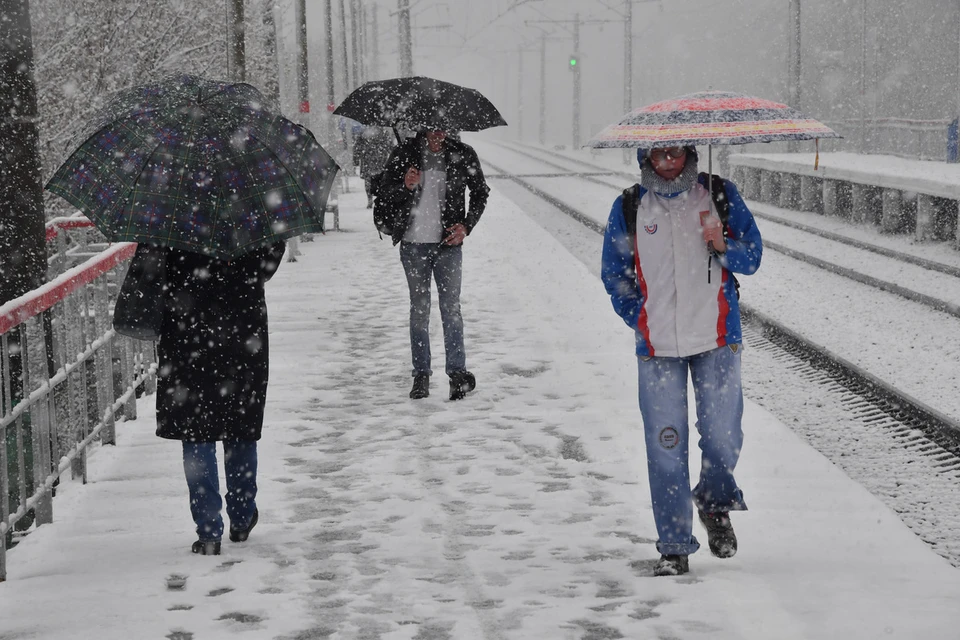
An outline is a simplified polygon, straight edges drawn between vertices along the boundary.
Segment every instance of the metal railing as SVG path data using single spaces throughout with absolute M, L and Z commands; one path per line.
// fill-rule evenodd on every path
M 6 550 L 13 540 L 13 533 L 53 521 L 53 495 L 60 476 L 69 470 L 72 477 L 87 480 L 87 449 L 92 443 L 115 444 L 115 421 L 136 418 L 136 394 L 141 384 L 147 394 L 156 391 L 156 357 L 153 343 L 141 342 L 117 335 L 113 330 L 111 309 L 118 285 L 137 246 L 132 243 L 114 244 L 102 251 L 90 252 L 85 219 L 56 219 L 47 226 L 48 241 L 57 245 L 51 248 L 50 273 L 60 273 L 43 286 L 0 307 L 0 581 L 6 580 Z M 80 228 L 83 237 L 68 242 L 65 231 Z
M 887 117 L 860 119 L 850 119 L 824 122 L 845 136 L 846 140 L 833 142 L 823 141 L 825 149 L 830 149 L 832 145 L 839 149 L 865 153 L 891 155 L 907 159 L 943 161 L 948 160 L 948 143 L 950 120 L 942 119 L 925 120 Z

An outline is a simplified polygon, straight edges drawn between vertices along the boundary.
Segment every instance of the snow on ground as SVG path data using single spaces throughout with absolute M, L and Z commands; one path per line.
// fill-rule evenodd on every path
M 704 550 L 692 557 L 690 575 L 679 578 L 652 578 L 655 549 L 635 383 L 632 335 L 613 312 L 597 278 L 496 190 L 483 220 L 466 243 L 463 305 L 470 367 L 478 376 L 479 390 L 460 403 L 447 402 L 444 375 L 434 376 L 431 399 L 414 402 L 406 397 L 410 384 L 406 286 L 395 248 L 378 240 L 358 189 L 341 197 L 343 231 L 302 244 L 299 262 L 285 263 L 268 287 L 271 329 L 271 382 L 260 464 L 260 524 L 243 546 L 225 542 L 220 558 L 191 556 L 192 531 L 177 444 L 153 437 L 152 398 L 140 399 L 140 419 L 118 426 L 118 446 L 94 451 L 90 485 L 69 487 L 55 502 L 56 522 L 29 535 L 9 556 L 9 581 L 0 585 L 0 638 L 230 638 L 435 640 L 652 638 L 695 639 L 947 638 L 957 633 L 958 572 L 913 535 L 893 513 L 758 406 L 746 404 L 746 445 L 738 475 L 752 511 L 734 516 L 742 550 L 735 559 L 719 561 Z M 435 371 L 442 371 L 439 317 L 433 319 Z M 168 576 L 187 576 L 182 590 L 168 590 Z

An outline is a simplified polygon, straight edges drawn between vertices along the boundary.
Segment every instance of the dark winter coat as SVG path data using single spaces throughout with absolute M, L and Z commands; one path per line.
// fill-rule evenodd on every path
M 477 155 L 473 148 L 458 140 L 448 137 L 443 144 L 446 168 L 446 197 L 442 207 L 442 224 L 445 229 L 457 224 L 464 224 L 468 235 L 478 222 L 485 208 L 489 192 Z M 410 224 L 410 215 L 421 189 L 410 191 L 404 186 L 404 178 L 409 168 L 421 169 L 423 149 L 426 143 L 424 134 L 420 134 L 414 138 L 406 141 L 394 150 L 384 172 L 378 194 L 378 205 L 381 209 L 394 244 L 401 242 Z M 465 202 L 467 187 L 470 191 L 468 209 Z
M 386 129 L 377 127 L 368 127 L 356 139 L 354 145 L 353 162 L 360 170 L 360 176 L 365 179 L 372 178 L 382 173 L 392 152 L 396 145 L 393 133 Z
M 167 248 L 167 283 L 166 304 L 158 346 L 157 435 L 164 438 L 202 442 L 233 440 L 255 441 L 260 440 L 268 378 L 268 332 L 264 285 L 277 269 L 285 249 L 284 243 L 276 243 L 227 262 L 197 254 Z

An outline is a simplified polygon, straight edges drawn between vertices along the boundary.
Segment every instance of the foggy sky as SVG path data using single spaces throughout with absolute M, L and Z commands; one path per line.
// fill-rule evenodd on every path
M 539 20 L 569 21 L 578 13 L 583 21 L 609 21 L 581 26 L 582 139 L 620 118 L 624 112 L 624 0 L 411 0 L 415 72 L 477 88 L 495 103 L 511 126 L 485 134 L 516 139 L 520 134 L 520 95 L 523 103 L 522 138 L 531 142 L 538 138 L 540 106 L 540 39 L 546 31 L 547 143 L 571 144 L 573 75 L 567 62 L 574 47 L 568 24 L 530 24 Z M 859 134 L 859 118 L 909 118 L 941 121 L 954 118 L 960 108 L 958 84 L 960 17 L 956 1 L 938 0 L 802 0 L 802 96 L 798 107 L 813 117 L 830 122 L 849 138 Z M 787 102 L 791 30 L 790 0 L 669 0 L 645 2 L 635 0 L 633 30 L 633 107 L 707 88 L 733 90 Z M 366 0 L 367 7 L 378 6 L 379 77 L 397 76 L 397 0 Z M 323 86 L 323 1 L 307 0 L 313 92 Z M 340 43 L 335 43 L 335 62 L 341 68 Z M 930 144 L 939 149 L 941 134 L 936 131 Z M 292 9 L 284 12 L 292 34 Z M 346 92 L 338 79 L 337 100 Z M 335 41 L 339 36 L 339 18 L 335 16 Z

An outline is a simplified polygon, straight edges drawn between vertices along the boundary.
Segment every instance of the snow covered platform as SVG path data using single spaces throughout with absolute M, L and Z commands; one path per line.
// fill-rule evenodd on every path
M 93 451 L 88 486 L 65 482 L 54 502 L 56 521 L 30 534 L 9 554 L 9 580 L 0 585 L 0 639 L 250 638 L 364 640 L 795 639 L 951 638 L 960 626 L 960 573 L 908 530 L 891 511 L 758 406 L 747 402 L 744 449 L 738 476 L 751 511 L 734 515 L 741 551 L 733 560 L 715 560 L 705 548 L 691 558 L 691 574 L 678 578 L 652 578 L 656 554 L 636 390 L 632 335 L 613 312 L 599 281 L 511 202 L 494 190 L 486 215 L 465 245 L 464 310 L 469 366 L 477 375 L 479 389 L 462 402 L 447 402 L 444 375 L 435 376 L 430 399 L 410 401 L 407 289 L 395 247 L 378 238 L 359 188 L 340 197 L 342 231 L 302 244 L 298 262 L 284 263 L 268 287 L 272 352 L 270 392 L 260 458 L 260 523 L 246 544 L 225 543 L 222 557 L 191 556 L 192 531 L 178 444 L 154 438 L 152 398 L 141 399 L 139 420 L 118 425 L 118 446 Z M 436 372 L 443 371 L 439 316 L 432 323 Z
M 960 198 L 960 164 L 903 159 L 899 157 L 838 152 L 820 154 L 819 168 L 815 170 L 815 153 L 731 154 L 728 159 L 734 179 L 740 184 L 747 198 L 784 207 L 847 217 L 859 222 L 876 223 L 886 232 L 906 231 L 914 233 L 919 240 L 950 237 L 957 240 L 957 217 Z

